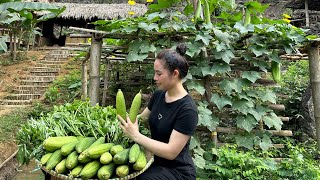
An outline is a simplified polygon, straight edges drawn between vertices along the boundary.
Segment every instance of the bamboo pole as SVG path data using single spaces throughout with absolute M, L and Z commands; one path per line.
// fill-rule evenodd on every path
M 308 1 L 309 0 L 305 0 L 305 9 L 306 23 L 306 27 L 309 27 L 310 25 L 309 14 Z
M 90 50 L 89 50 L 86 56 L 82 61 L 82 72 L 81 70 L 82 76 L 82 96 L 83 100 L 86 100 L 88 95 L 88 83 L 87 79 L 88 74 L 87 61 L 89 60 L 90 56 Z
M 99 103 L 99 98 L 100 78 L 100 70 L 101 52 L 102 42 L 102 38 L 98 38 L 93 35 L 91 42 L 90 60 L 89 79 L 89 97 L 90 101 L 93 106 Z
M 102 102 L 102 106 L 105 106 L 106 104 L 107 94 L 109 79 L 109 72 L 110 66 L 110 62 L 108 59 L 105 69 L 104 84 L 103 93 Z
M 228 133 L 232 134 L 244 132 L 246 130 L 234 128 L 218 127 L 216 128 L 218 133 Z M 271 133 L 272 135 L 279 136 L 291 136 L 293 135 L 291 130 L 265 130 Z M 252 130 L 252 132 L 257 133 L 255 132 L 260 132 L 260 130 Z
M 312 93 L 312 97 L 314 110 L 314 116 L 316 128 L 316 134 L 317 140 L 318 150 L 320 150 L 320 69 L 319 50 L 319 45 L 313 44 L 311 44 L 311 45 L 308 52 L 309 58 L 309 62 L 310 80 Z

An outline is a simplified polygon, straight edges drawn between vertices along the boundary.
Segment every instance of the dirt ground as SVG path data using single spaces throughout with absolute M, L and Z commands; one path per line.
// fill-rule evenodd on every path
M 19 85 L 19 80 L 29 74 L 28 73 L 28 69 L 34 66 L 36 62 L 44 58 L 46 51 L 28 51 L 27 55 L 23 54 L 23 59 L 15 62 L 10 65 L 1 65 L 3 63 L 0 63 L 0 98 L 4 96 L 10 92 L 14 86 Z M 14 139 L 13 140 L 9 140 L 5 142 L 0 142 L 0 165 L 13 154 L 17 150 L 17 146 Z M 0 173 L 0 180 L 5 179 L 10 179 L 17 173 L 11 170 L 14 170 L 18 163 L 16 159 L 12 159 L 3 167 L 1 168 Z M 0 116 L 10 113 L 13 109 L 12 108 L 8 109 L 0 108 Z M 0 55 L 0 61 L 6 61 L 7 55 Z

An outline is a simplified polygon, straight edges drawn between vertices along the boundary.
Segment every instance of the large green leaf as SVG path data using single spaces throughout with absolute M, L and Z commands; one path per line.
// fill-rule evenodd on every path
M 214 57 L 217 59 L 221 59 L 225 62 L 229 64 L 232 59 L 233 58 L 235 57 L 232 51 L 230 50 L 223 50 L 225 51 L 216 52 L 214 53 Z
M 269 89 L 264 90 L 266 91 L 258 91 L 257 93 L 260 98 L 263 102 L 267 102 L 276 103 L 276 99 L 277 97 L 275 93 L 271 90 Z
M 221 82 L 220 87 L 225 91 L 227 95 L 232 95 L 230 94 L 234 91 L 238 93 L 241 93 L 242 91 L 242 82 L 237 79 L 230 80 L 226 80 L 226 79 Z
M 229 64 L 227 63 L 222 63 L 224 62 L 218 63 L 215 62 L 215 64 L 214 62 L 211 68 L 211 71 L 215 73 L 213 74 L 217 73 L 221 73 L 221 74 L 231 71 L 231 68 Z
M 198 42 L 192 42 L 194 43 L 189 42 L 187 44 L 186 42 L 187 50 L 186 55 L 191 56 L 189 57 L 193 57 L 199 54 L 200 53 L 203 46 L 203 44 Z
M 269 136 L 265 135 L 263 135 L 263 139 L 262 137 L 261 141 L 259 145 L 262 150 L 266 150 L 273 146 L 272 142 Z
M 158 24 L 154 23 L 148 24 L 144 22 L 140 22 L 138 25 L 138 27 L 145 30 L 146 31 L 152 31 L 153 30 L 158 31 L 159 29 Z
M 274 113 L 273 112 L 268 115 L 263 117 L 263 120 L 266 125 L 270 128 L 274 127 L 277 130 L 281 130 L 281 127 L 283 123 L 279 117 Z
M 198 107 L 199 115 L 198 125 L 202 125 L 206 127 L 211 131 L 212 131 L 216 128 L 219 123 L 219 119 L 213 115 L 212 114 L 212 113 L 207 107 L 202 104 L 201 103 Z
M 222 42 L 224 42 L 226 44 L 230 44 L 230 37 L 231 37 L 229 33 L 225 32 L 222 32 L 221 30 L 214 28 L 214 30 L 213 30 L 216 37 L 216 38 Z
M 203 169 L 205 167 L 206 163 L 206 161 L 203 157 L 196 154 L 194 160 L 193 159 L 194 162 L 196 167 Z
M 244 71 L 241 76 L 243 78 L 247 79 L 253 83 L 258 79 L 260 78 L 260 74 L 258 72 L 254 71 Z
M 138 54 L 138 53 L 134 51 L 130 51 L 127 57 L 127 61 L 129 62 L 134 61 L 142 61 L 149 56 L 147 55 L 149 54 Z
M 240 146 L 242 146 L 249 149 L 252 149 L 254 144 L 255 136 L 252 134 L 248 134 L 244 135 L 237 135 L 235 139 L 236 139 L 236 143 Z
M 267 109 L 259 105 L 257 105 L 256 108 L 250 108 L 248 111 L 248 113 L 254 116 L 257 121 L 260 121 L 261 120 L 263 116 L 265 116 Z
M 203 85 L 201 83 L 194 81 L 190 81 L 192 82 L 188 82 L 187 85 L 188 89 L 193 89 L 195 90 L 202 95 L 205 93 L 205 89 Z
M 254 106 L 253 102 L 245 99 L 239 99 L 241 100 L 236 100 L 232 102 L 232 108 L 235 110 L 237 110 L 243 114 L 247 115 L 245 114 L 247 114 L 249 109 L 253 108 Z
M 213 95 L 212 93 L 211 102 L 212 102 L 217 106 L 220 111 L 224 106 L 228 105 L 232 105 L 231 99 L 230 98 L 226 96 L 221 96 L 221 98 L 218 94 L 214 93 Z
M 50 3 L 31 2 L 30 2 L 10 2 L 6 3 L 0 4 L 0 11 L 4 11 L 9 9 L 10 10 L 19 11 L 17 12 L 24 10 L 31 10 L 35 11 L 48 10 L 58 10 L 62 7 L 60 7 L 54 4 Z
M 204 33 L 200 33 L 196 35 L 195 41 L 199 41 L 200 39 L 207 47 L 209 45 L 210 41 L 213 37 L 210 35 L 208 34 L 210 33 L 205 32 Z
M 248 114 L 247 116 L 237 116 L 236 119 L 237 127 L 244 129 L 248 132 L 250 132 L 258 123 L 258 122 L 252 115 Z
M 5 38 L 0 38 L 0 53 L 2 51 L 7 52 L 7 46 L 5 40 Z

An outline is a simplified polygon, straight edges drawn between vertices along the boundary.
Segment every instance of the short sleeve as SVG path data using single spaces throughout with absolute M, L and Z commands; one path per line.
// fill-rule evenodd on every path
M 174 129 L 177 131 L 183 134 L 192 136 L 195 132 L 197 126 L 198 120 L 198 111 L 193 108 L 183 108 L 177 117 L 176 124 L 175 122 Z
M 157 91 L 155 91 L 150 99 L 149 103 L 148 104 L 148 108 L 151 112 L 154 103 L 158 96 L 159 96 L 160 92 L 159 90 Z

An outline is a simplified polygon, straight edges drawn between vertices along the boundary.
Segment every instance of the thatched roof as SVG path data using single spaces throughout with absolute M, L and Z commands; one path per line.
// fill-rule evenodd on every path
M 129 17 L 135 17 L 140 16 L 145 14 L 147 10 L 147 6 L 143 4 L 136 4 L 132 6 L 126 3 L 127 4 L 89 4 L 69 3 L 51 3 L 62 7 L 66 5 L 66 10 L 57 17 L 59 17 L 67 19 L 72 18 L 89 20 L 93 18 L 104 19 L 117 19 Z M 48 12 L 38 12 L 37 14 L 39 15 L 43 15 L 47 13 Z M 129 12 L 131 11 L 135 13 L 134 15 L 130 15 Z
M 305 0 L 293 0 L 288 3 L 287 3 L 286 7 L 288 8 L 297 9 L 305 9 Z M 311 10 L 320 11 L 320 1 L 318 0 L 308 0 L 308 9 Z

